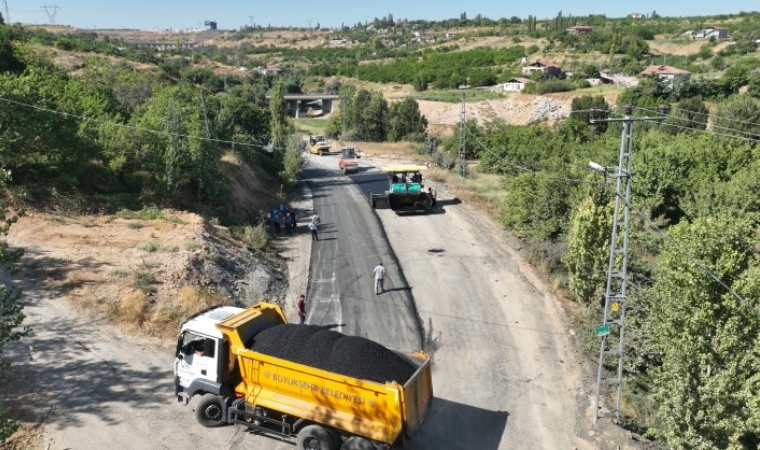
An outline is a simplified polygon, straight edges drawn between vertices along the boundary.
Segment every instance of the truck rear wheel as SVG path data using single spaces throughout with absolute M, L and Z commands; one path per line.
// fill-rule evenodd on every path
M 350 438 L 341 446 L 340 450 L 377 450 L 377 447 L 370 441 L 364 438 L 355 436 Z
M 319 425 L 308 425 L 299 431 L 297 438 L 297 448 L 300 450 L 336 450 L 337 445 L 332 434 L 326 428 Z
M 219 396 L 209 394 L 203 396 L 197 406 L 195 411 L 197 421 L 205 427 L 218 427 L 225 424 L 222 400 Z

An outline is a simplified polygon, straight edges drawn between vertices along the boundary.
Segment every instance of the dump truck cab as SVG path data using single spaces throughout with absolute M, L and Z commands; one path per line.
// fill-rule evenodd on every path
M 175 389 L 179 401 L 187 403 L 192 396 L 200 392 L 209 392 L 219 394 L 224 390 L 222 386 L 229 373 L 226 363 L 229 359 L 229 350 L 224 341 L 224 335 L 216 325 L 220 322 L 244 310 L 240 307 L 216 307 L 201 312 L 191 317 L 182 325 L 175 352 Z

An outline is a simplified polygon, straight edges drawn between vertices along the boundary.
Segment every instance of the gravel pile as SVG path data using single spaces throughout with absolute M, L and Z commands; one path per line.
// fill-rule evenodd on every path
M 315 325 L 284 324 L 271 327 L 257 334 L 251 347 L 255 351 L 301 364 L 356 378 L 382 383 L 389 381 L 396 381 L 402 384 L 409 380 L 416 369 L 414 365 L 401 356 L 373 341 L 360 337 L 350 336 Z

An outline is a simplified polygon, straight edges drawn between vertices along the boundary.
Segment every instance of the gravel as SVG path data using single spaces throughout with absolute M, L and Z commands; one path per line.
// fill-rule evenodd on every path
M 371 340 L 355 336 L 350 336 L 315 325 L 280 324 L 267 329 L 257 334 L 251 347 L 255 351 L 301 364 L 351 377 L 382 383 L 389 381 L 396 381 L 403 384 L 410 379 L 416 369 L 413 363 L 391 350 Z

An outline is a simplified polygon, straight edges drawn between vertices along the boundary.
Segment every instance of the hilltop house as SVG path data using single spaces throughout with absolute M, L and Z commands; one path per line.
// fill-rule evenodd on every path
M 640 73 L 640 77 L 656 76 L 668 83 L 671 87 L 681 82 L 690 81 L 691 73 L 687 71 L 666 65 L 657 66 L 659 65 L 652 65 Z
M 562 77 L 563 73 L 560 67 L 547 61 L 538 60 L 534 62 L 527 65 L 522 68 L 522 74 L 527 76 L 531 76 L 536 73 L 540 73 L 545 77 Z
M 644 14 L 637 12 L 633 12 L 627 15 L 629 16 L 627 17 L 632 18 L 638 19 L 640 18 L 644 18 L 645 16 Z
M 523 90 L 526 84 L 533 82 L 532 80 L 525 78 L 518 77 L 516 78 L 512 78 L 508 80 L 502 85 L 505 92 L 519 92 Z
M 578 35 L 584 35 L 592 32 L 594 27 L 590 26 L 573 26 L 566 29 L 566 30 L 569 34 Z
M 694 35 L 696 39 L 728 39 L 728 30 L 724 28 L 718 27 L 708 27 L 702 30 L 701 30 Z

